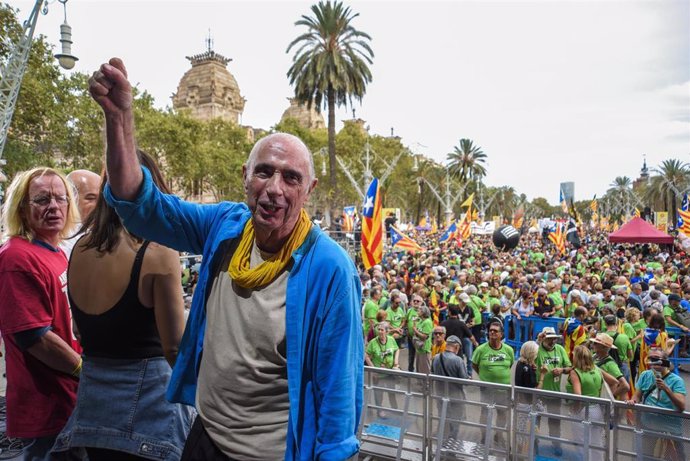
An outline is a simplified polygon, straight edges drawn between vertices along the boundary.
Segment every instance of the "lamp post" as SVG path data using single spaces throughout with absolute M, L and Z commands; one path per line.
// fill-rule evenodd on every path
M 54 0 L 36 0 L 28 19 L 23 24 L 23 31 L 17 42 L 9 43 L 9 57 L 4 65 L 0 69 L 0 161 L 1 161 L 17 99 L 24 74 L 27 68 L 30 51 L 39 13 L 48 14 L 48 5 Z M 61 66 L 66 69 L 72 69 L 78 59 L 71 54 L 71 29 L 66 19 L 66 0 L 58 0 L 63 6 L 65 13 L 65 20 L 61 27 L 62 54 L 55 55 Z M 4 176 L 0 170 L 0 177 Z M 3 161 L 0 166 L 4 165 Z

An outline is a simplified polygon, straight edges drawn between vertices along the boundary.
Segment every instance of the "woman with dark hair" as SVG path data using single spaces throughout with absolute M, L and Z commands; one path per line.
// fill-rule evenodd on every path
M 83 366 L 75 410 L 52 448 L 56 456 L 72 447 L 85 447 L 91 461 L 108 460 L 179 460 L 193 419 L 193 410 L 185 406 L 167 402 L 165 393 L 184 328 L 184 309 L 181 288 L 181 270 L 177 252 L 152 242 L 144 241 L 126 230 L 117 214 L 105 201 L 102 192 L 95 209 L 83 225 L 84 236 L 75 244 L 68 270 L 68 295 L 83 347 Z M 147 154 L 139 151 L 140 161 L 151 173 L 157 187 L 166 193 L 170 193 L 155 163 Z M 101 193 L 107 181 L 104 175 L 101 186 Z

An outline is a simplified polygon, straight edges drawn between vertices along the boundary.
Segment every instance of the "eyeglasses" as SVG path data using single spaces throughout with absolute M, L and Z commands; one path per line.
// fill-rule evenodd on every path
M 490 328 L 489 333 L 501 333 L 501 330 L 495 329 L 491 329 Z
M 32 204 L 43 207 L 48 206 L 54 198 L 57 205 L 60 206 L 64 205 L 68 203 L 68 199 L 67 195 L 42 195 L 34 198 L 30 200 Z
M 444 333 L 442 332 L 434 332 L 433 335 L 444 335 Z

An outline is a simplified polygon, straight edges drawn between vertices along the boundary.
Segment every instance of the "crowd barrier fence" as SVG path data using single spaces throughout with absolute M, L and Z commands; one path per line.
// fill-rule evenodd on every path
M 678 461 L 687 459 L 685 454 L 690 452 L 690 414 L 641 405 L 632 406 L 614 400 L 605 386 L 600 398 L 589 397 L 468 380 L 369 367 L 365 367 L 364 403 L 358 435 L 361 443 L 359 459 L 376 459 L 434 461 L 452 459 L 521 461 L 543 459 L 622 461 Z
M 504 322 L 506 336 L 505 343 L 509 345 L 514 349 L 516 357 L 519 357 L 519 352 L 524 342 L 531 340 L 537 341 L 537 335 L 542 331 L 544 327 L 552 327 L 560 334 L 566 318 L 552 317 L 542 318 L 538 316 L 523 317 L 519 319 L 512 314 L 505 317 Z M 669 358 L 673 365 L 673 371 L 679 375 L 680 366 L 690 364 L 690 356 L 681 356 L 681 345 L 679 342 L 673 350 L 673 355 Z M 683 332 L 680 328 L 674 327 L 668 327 L 666 330 L 669 337 L 678 340 L 690 341 L 690 332 Z

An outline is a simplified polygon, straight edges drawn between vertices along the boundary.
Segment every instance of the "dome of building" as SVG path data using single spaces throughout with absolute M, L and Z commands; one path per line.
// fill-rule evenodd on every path
M 288 98 L 290 105 L 284 112 L 281 118 L 281 122 L 288 118 L 296 119 L 301 126 L 311 129 L 320 129 L 326 127 L 323 117 L 316 109 L 313 104 L 311 108 L 309 108 L 305 105 L 300 103 L 294 98 Z
M 227 65 L 231 60 L 210 49 L 210 46 L 207 51 L 187 58 L 192 64 L 192 68 L 185 73 L 180 81 L 177 91 L 172 97 L 173 107 L 177 109 L 188 109 L 193 117 L 205 120 L 216 118 L 232 121 L 239 125 L 246 100 L 241 96 L 238 84 L 234 76 L 227 70 Z

